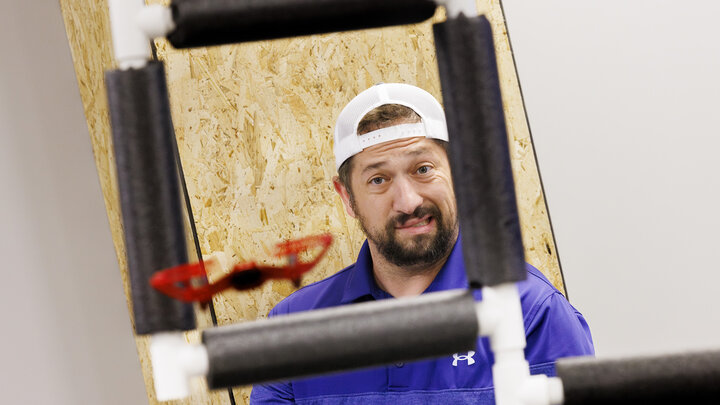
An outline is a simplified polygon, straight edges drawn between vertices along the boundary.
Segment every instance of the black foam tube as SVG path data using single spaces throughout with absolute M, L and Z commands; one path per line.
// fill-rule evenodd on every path
M 434 26 L 434 32 L 442 91 L 450 140 L 450 158 L 458 208 L 458 213 L 463 236 L 463 252 L 470 286 L 474 288 L 524 280 L 526 276 L 523 248 L 501 96 L 492 33 L 489 22 L 484 16 L 468 18 L 461 14 L 458 18 L 453 18 Z
M 210 329 L 203 332 L 202 338 L 209 355 L 208 385 L 212 388 L 217 388 L 294 378 L 440 356 L 475 349 L 479 331 L 474 299 L 468 290 L 455 290 L 428 294 L 413 298 L 386 300 L 356 304 L 275 317 L 267 320 Z
M 561 378 L 564 387 L 565 405 L 580 404 L 584 405 L 607 404 L 621 405 L 652 404 L 656 405 L 671 404 L 720 404 L 720 350 L 649 357 L 641 357 L 629 359 L 599 360 L 588 358 L 560 359 L 556 366 L 557 375 Z
M 433 0 L 173 0 L 171 6 L 173 18 L 176 28 L 167 37 L 175 48 L 184 48 L 215 45 L 350 30 L 361 29 L 421 22 L 432 17 L 437 7 Z
M 188 262 L 177 173 L 172 140 L 173 133 L 163 64 L 154 61 L 143 68 L 106 72 L 106 84 L 108 96 L 127 257 L 131 288 L 132 302 L 136 334 L 145 334 L 166 331 L 195 329 L 195 319 L 192 306 L 170 298 L 153 289 L 149 283 L 150 276 L 158 270 Z

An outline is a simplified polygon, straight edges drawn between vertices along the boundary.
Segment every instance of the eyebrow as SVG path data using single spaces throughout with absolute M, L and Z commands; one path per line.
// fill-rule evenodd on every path
M 414 156 L 415 156 L 423 154 L 429 152 L 429 150 L 427 147 L 423 146 L 416 149 L 412 150 L 407 154 Z
M 381 168 L 387 164 L 387 161 L 382 161 L 374 163 L 367 166 L 361 171 L 361 175 L 368 171 Z M 423 154 L 429 152 L 428 148 L 423 146 L 413 150 L 407 152 L 408 155 L 413 156 L 418 156 Z
M 362 170 L 361 174 L 364 174 L 365 172 L 380 168 L 386 165 L 387 163 L 387 161 L 382 161 L 367 166 Z

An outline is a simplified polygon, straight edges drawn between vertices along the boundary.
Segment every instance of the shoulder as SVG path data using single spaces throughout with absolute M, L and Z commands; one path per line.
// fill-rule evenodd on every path
M 524 310 L 527 306 L 538 305 L 555 294 L 559 294 L 562 295 L 558 289 L 545 277 L 545 275 L 532 265 L 526 263 L 527 279 L 518 283 L 518 287 Z
M 270 312 L 269 316 L 281 315 L 285 314 L 329 307 L 340 305 L 344 291 L 355 264 L 353 264 L 334 274 L 320 281 L 307 285 L 296 291 L 278 303 Z
M 536 320 L 551 313 L 562 313 L 566 314 L 572 318 L 582 317 L 579 311 L 572 306 L 561 292 L 536 268 L 529 264 L 526 264 L 527 272 L 527 279 L 517 284 L 518 286 L 526 325 L 530 325 Z
M 558 358 L 571 356 L 590 355 L 594 353 L 592 338 L 588 324 L 581 313 L 570 304 L 562 293 L 556 289 L 540 271 L 528 264 L 528 279 L 518 284 L 520 292 L 527 338 L 526 356 L 532 364 L 540 364 L 546 362 L 551 362 Z

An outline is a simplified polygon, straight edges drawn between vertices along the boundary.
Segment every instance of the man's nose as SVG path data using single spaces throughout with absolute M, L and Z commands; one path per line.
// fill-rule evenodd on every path
M 394 182 L 395 189 L 394 193 L 393 210 L 407 214 L 412 214 L 418 206 L 422 204 L 423 200 L 422 196 L 417 192 L 416 185 L 406 179 L 400 178 L 396 178 Z

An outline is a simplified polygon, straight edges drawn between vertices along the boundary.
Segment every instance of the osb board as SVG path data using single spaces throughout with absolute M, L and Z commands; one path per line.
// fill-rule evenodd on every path
M 409 26 L 179 51 L 169 46 L 166 41 L 157 41 L 159 58 L 166 61 L 174 120 L 203 255 L 221 254 L 229 263 L 266 256 L 275 242 L 287 238 L 328 231 L 336 235 L 336 241 L 326 261 L 306 279 L 306 283 L 321 279 L 352 262 L 363 238 L 356 224 L 345 215 L 329 181 L 335 173 L 332 154 L 332 130 L 337 113 L 355 94 L 378 82 L 401 81 L 418 85 L 441 98 L 430 22 Z M 528 261 L 545 271 L 557 286 L 562 287 L 550 229 L 511 52 L 499 2 L 484 3 L 495 28 L 502 83 Z M 221 316 L 224 323 L 263 316 L 277 300 L 292 290 L 288 283 L 274 283 L 257 292 L 225 295 L 217 304 L 234 308 Z
M 335 173 L 332 152 L 332 129 L 336 115 L 355 94 L 380 81 L 416 84 L 441 99 L 430 21 L 417 25 L 181 51 L 172 49 L 165 41 L 157 41 L 158 55 L 166 63 L 174 123 L 203 256 L 217 256 L 222 265 L 213 267 L 215 276 L 236 262 L 270 257 L 274 243 L 285 239 L 329 231 L 337 238 L 325 261 L 304 280 L 304 284 L 322 279 L 354 261 L 364 236 L 355 222 L 346 216 L 329 180 Z M 111 67 L 109 29 L 105 2 L 86 0 L 60 0 L 63 11 L 115 243 L 127 290 L 122 236 L 102 72 Z M 481 1 L 481 8 L 487 11 L 495 29 L 498 58 L 527 260 L 540 269 L 563 291 L 562 282 L 520 92 L 499 1 Z M 249 293 L 227 292 L 214 300 L 220 325 L 259 318 L 294 288 L 287 282 L 275 282 Z M 155 403 L 145 338 L 139 338 L 138 347 L 151 403 Z M 191 403 L 227 403 L 222 391 L 207 396 L 196 385 Z M 247 403 L 249 386 L 234 390 L 238 403 Z
M 106 95 L 103 80 L 104 72 L 113 68 L 112 51 L 106 1 L 84 0 L 60 0 L 60 6 L 63 16 L 75 68 L 76 75 L 92 142 L 95 160 L 101 185 L 120 270 L 129 308 L 129 314 L 132 320 L 131 304 L 121 217 L 115 172 L 115 165 L 110 132 Z M 226 391 L 209 392 L 203 381 L 199 380 L 192 383 L 191 397 L 182 401 L 172 401 L 164 403 L 177 405 L 196 404 L 230 404 L 229 397 Z M 160 403 L 156 400 L 152 380 L 152 371 L 149 359 L 148 337 L 136 336 L 136 344 L 150 404 Z M 208 311 L 196 310 L 198 326 L 207 327 L 212 325 Z M 199 334 L 194 331 L 186 334 L 187 341 L 199 343 Z M 190 242 L 190 258 L 194 253 L 194 247 Z M 109 269 L 93 269 L 99 271 L 105 271 Z

